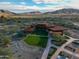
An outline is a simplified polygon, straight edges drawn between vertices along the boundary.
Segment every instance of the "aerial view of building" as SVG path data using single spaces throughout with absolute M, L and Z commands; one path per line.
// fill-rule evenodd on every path
M 0 0 L 0 59 L 79 59 L 79 1 L 77 0 Z

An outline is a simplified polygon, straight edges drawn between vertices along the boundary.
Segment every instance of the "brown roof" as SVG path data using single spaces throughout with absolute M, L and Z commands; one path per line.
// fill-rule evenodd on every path
M 26 31 L 30 32 L 33 31 L 34 27 L 33 29 L 33 26 L 28 26 L 25 28 L 25 32 Z
M 38 24 L 35 26 L 39 27 L 43 27 L 48 28 L 48 23 L 40 23 L 42 24 Z
M 54 28 L 56 26 L 54 25 L 50 25 L 49 28 Z
M 53 28 L 49 28 L 50 30 L 55 31 L 60 31 L 64 30 L 64 28 L 60 26 L 54 26 Z

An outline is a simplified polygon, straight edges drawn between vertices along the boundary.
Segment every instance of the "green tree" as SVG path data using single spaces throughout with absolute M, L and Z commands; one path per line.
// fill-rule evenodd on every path
M 4 37 L 3 40 L 4 45 L 6 45 L 10 44 L 11 40 L 10 41 L 10 37 Z
M 53 35 L 53 37 L 55 40 L 55 41 L 59 42 L 64 40 L 66 38 L 64 36 L 60 35 Z

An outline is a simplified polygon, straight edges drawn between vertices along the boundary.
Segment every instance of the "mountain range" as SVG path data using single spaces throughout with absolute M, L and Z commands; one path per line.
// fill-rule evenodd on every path
M 49 14 L 47 13 L 54 14 L 79 14 L 79 10 L 77 9 L 73 9 L 69 8 L 71 9 L 62 9 L 51 12 L 47 12 L 44 14 Z
M 5 10 L 0 10 L 0 15 L 4 14 L 4 15 L 8 14 L 6 15 L 36 15 L 40 14 L 38 15 L 45 14 L 79 14 L 79 10 L 78 9 L 74 9 L 70 8 L 71 9 L 62 9 L 50 12 L 47 12 L 43 13 L 39 11 L 28 12 L 24 13 L 16 13 Z

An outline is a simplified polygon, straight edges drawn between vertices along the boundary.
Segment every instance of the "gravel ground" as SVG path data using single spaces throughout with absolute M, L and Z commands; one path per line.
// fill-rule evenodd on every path
M 41 59 L 42 54 L 44 49 L 32 46 L 28 45 L 21 41 L 13 41 L 11 45 L 11 48 L 13 52 L 13 55 L 14 59 Z

